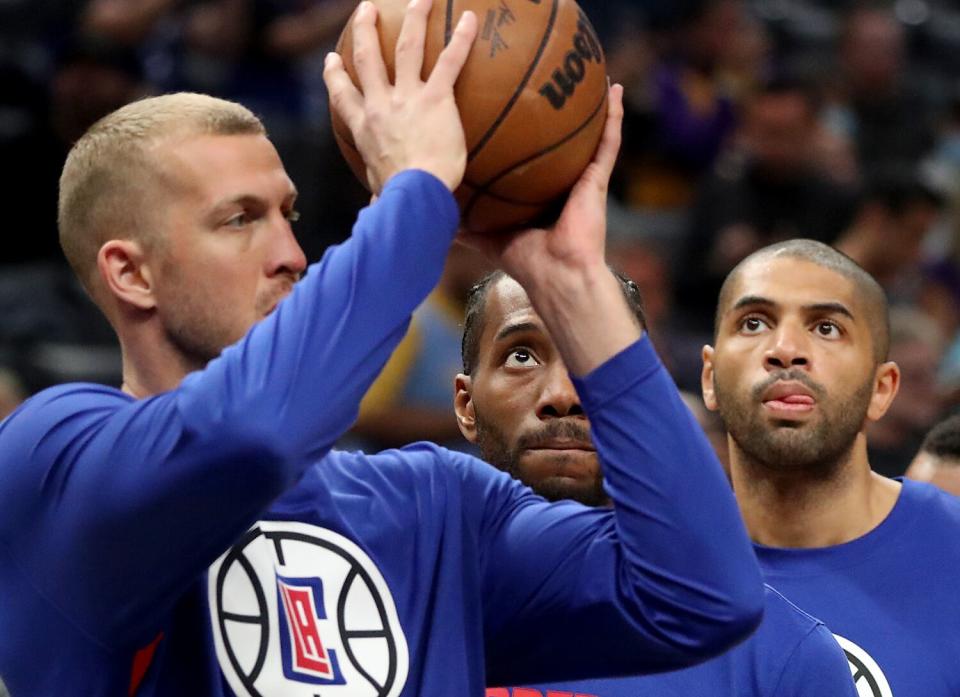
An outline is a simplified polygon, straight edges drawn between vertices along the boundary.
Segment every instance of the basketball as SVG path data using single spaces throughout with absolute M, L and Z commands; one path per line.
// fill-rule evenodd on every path
M 603 130 L 606 114 L 607 84 L 604 55 L 594 29 L 574 0 L 434 0 L 428 22 L 422 77 L 427 78 L 460 15 L 468 9 L 476 13 L 480 31 L 454 89 L 465 132 L 469 158 L 463 182 L 455 193 L 461 211 L 463 227 L 478 233 L 517 228 L 536 221 L 558 205 L 592 159 Z M 378 9 L 378 28 L 384 60 L 390 79 L 394 79 L 394 51 L 408 0 L 373 0 Z M 355 175 L 366 185 L 365 168 L 346 125 L 332 112 L 334 137 Z M 352 61 L 351 16 L 336 47 L 354 84 L 360 85 Z

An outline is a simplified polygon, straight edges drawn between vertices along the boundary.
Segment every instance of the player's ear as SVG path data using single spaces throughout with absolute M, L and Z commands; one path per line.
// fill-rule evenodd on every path
M 109 293 L 123 303 L 141 310 L 151 310 L 156 303 L 152 273 L 141 244 L 134 240 L 125 239 L 108 241 L 100 249 L 97 256 L 98 271 Z
M 476 442 L 477 435 L 476 430 L 476 420 L 474 404 L 472 398 L 472 380 L 470 376 L 459 373 L 455 379 L 455 387 L 454 406 L 459 428 L 465 439 L 472 443 Z
M 702 350 L 702 358 L 701 387 L 704 403 L 707 409 L 711 411 L 717 411 L 717 406 L 714 384 L 714 369 L 713 365 L 714 349 L 711 345 L 705 345 Z
M 877 421 L 882 418 L 893 401 L 898 391 L 900 382 L 900 373 L 899 368 L 895 362 L 889 361 L 879 365 L 876 371 L 873 393 L 867 411 L 867 418 L 871 421 Z

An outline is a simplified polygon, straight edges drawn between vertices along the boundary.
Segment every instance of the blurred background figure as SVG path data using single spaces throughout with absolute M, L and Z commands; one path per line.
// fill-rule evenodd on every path
M 719 279 L 748 253 L 775 240 L 800 236 L 835 244 L 878 276 L 897 305 L 923 316 L 913 333 L 941 337 L 901 356 L 914 378 L 904 380 L 904 395 L 870 440 L 891 453 L 876 460 L 886 472 L 899 475 L 932 419 L 960 406 L 960 52 L 960 0 L 581 0 L 603 42 L 611 78 L 626 85 L 624 143 L 612 186 L 608 255 L 642 287 L 652 337 L 679 387 L 699 393 L 700 349 L 710 338 Z M 321 64 L 358 0 L 1 0 L 0 5 L 0 157 L 16 166 L 0 193 L 15 240 L 0 254 L 0 363 L 13 369 L 27 394 L 67 378 L 116 383 L 120 357 L 111 333 L 66 269 L 56 238 L 57 179 L 68 146 L 100 115 L 145 94 L 192 89 L 242 101 L 262 116 L 300 191 L 297 236 L 311 261 L 344 237 L 368 194 L 348 170 L 331 136 Z M 449 386 L 452 341 L 458 281 L 448 280 L 418 316 L 383 382 L 370 395 L 353 437 L 367 449 L 427 436 L 452 444 L 460 440 L 451 422 L 428 428 L 429 417 L 416 423 L 431 384 Z M 908 410 L 912 393 L 936 396 Z M 388 420 L 396 425 L 392 433 L 376 433 Z M 445 397 L 440 417 L 449 417 Z M 369 417 L 378 410 L 392 419 Z
M 831 86 L 831 104 L 828 110 L 827 121 L 835 131 L 853 143 L 862 169 L 866 174 L 896 166 L 915 166 L 934 145 L 935 120 L 930 95 L 924 95 L 919 77 L 910 73 L 908 62 L 906 28 L 893 7 L 877 3 L 857 7 L 844 18 L 838 48 L 837 81 Z
M 937 382 L 937 371 L 944 349 L 943 338 L 935 321 L 914 306 L 892 306 L 890 314 L 890 344 L 889 359 L 897 363 L 901 370 L 900 387 L 896 398 L 883 419 L 869 425 L 867 431 L 869 460 L 874 471 L 891 477 L 903 474 L 928 431 L 943 415 L 943 401 Z
M 918 481 L 927 481 L 956 496 L 960 496 L 960 413 L 942 420 L 932 428 L 924 440 L 919 451 L 908 468 L 905 476 Z
M 16 409 L 22 401 L 26 398 L 27 394 L 26 389 L 17 375 L 12 371 L 6 368 L 0 367 L 0 421 Z M 3 685 L 0 681 L 0 695 L 3 695 Z
M 877 174 L 867 185 L 853 222 L 836 242 L 836 247 L 852 258 L 876 278 L 896 303 L 916 292 L 918 279 L 921 269 L 923 245 L 944 207 L 942 197 L 917 174 L 902 169 Z
M 820 151 L 811 145 L 821 137 L 818 96 L 803 83 L 790 79 L 777 79 L 760 86 L 743 104 L 743 119 L 736 140 L 723 162 L 701 182 L 698 198 L 693 208 L 683 251 L 678 260 L 682 267 L 678 288 L 678 300 L 688 311 L 688 320 L 693 328 L 707 335 L 712 329 L 713 312 L 722 281 L 738 262 L 757 249 L 784 239 L 804 237 L 832 243 L 849 223 L 856 198 L 854 190 L 837 181 L 820 158 Z
M 477 453 L 461 434 L 452 407 L 453 378 L 461 371 L 461 335 L 466 302 L 470 288 L 491 269 L 482 254 L 460 245 L 453 245 L 438 286 L 414 314 L 405 337 L 362 402 L 359 418 L 344 444 L 370 452 L 401 446 L 414 441 L 425 440 L 441 444 L 452 449 Z

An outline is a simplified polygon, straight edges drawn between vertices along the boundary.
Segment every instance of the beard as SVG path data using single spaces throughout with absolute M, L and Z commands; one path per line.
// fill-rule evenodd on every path
M 873 379 L 869 379 L 844 398 L 831 403 L 825 388 L 798 370 L 785 370 L 771 375 L 752 389 L 746 397 L 739 395 L 734 389 L 726 387 L 719 373 L 715 373 L 715 391 L 719 413 L 729 434 L 751 464 L 766 470 L 781 473 L 801 473 L 821 479 L 831 478 L 849 458 L 857 436 L 862 429 L 873 393 Z M 813 393 L 820 413 L 817 421 L 805 422 L 778 420 L 770 423 L 757 414 L 764 392 L 774 383 L 783 380 L 798 381 Z
M 602 485 L 602 474 L 598 466 L 595 476 L 586 481 L 551 476 L 540 478 L 533 476 L 523 465 L 522 456 L 527 449 L 540 446 L 553 440 L 563 438 L 590 443 L 589 428 L 577 422 L 560 420 L 548 421 L 540 430 L 522 435 L 512 447 L 503 432 L 477 413 L 476 417 L 477 433 L 477 444 L 484 460 L 530 487 L 539 495 L 550 501 L 573 500 L 592 507 L 606 506 L 611 502 Z M 562 472 L 565 458 L 559 454 L 553 462 L 557 467 L 557 471 Z

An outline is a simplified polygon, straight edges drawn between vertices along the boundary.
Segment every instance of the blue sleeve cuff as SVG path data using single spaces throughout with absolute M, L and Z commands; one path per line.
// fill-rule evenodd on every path
M 437 203 L 436 211 L 438 218 L 438 223 L 449 228 L 455 233 L 459 226 L 460 218 L 460 213 L 458 205 L 452 193 L 442 181 L 434 175 L 424 170 L 416 169 L 408 169 L 398 173 L 389 179 L 381 193 L 381 197 L 388 194 L 391 189 L 403 189 L 408 191 L 419 192 Z
M 587 412 L 600 408 L 623 393 L 629 390 L 636 384 L 646 380 L 663 367 L 646 332 L 640 339 L 611 358 L 588 374 L 579 378 L 570 376 Z

